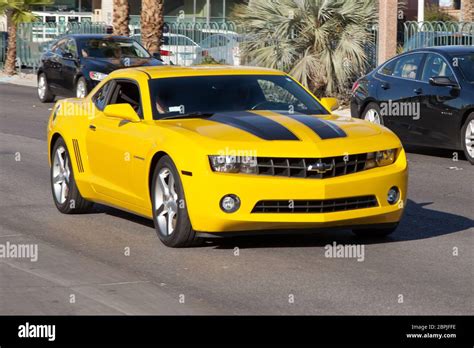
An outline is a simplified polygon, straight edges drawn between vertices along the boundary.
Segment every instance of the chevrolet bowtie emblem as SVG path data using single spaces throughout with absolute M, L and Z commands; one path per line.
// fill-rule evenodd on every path
M 333 169 L 333 165 L 334 164 L 330 163 L 317 162 L 317 163 L 309 165 L 307 168 L 308 171 L 314 171 L 318 173 L 319 174 L 323 174 Z

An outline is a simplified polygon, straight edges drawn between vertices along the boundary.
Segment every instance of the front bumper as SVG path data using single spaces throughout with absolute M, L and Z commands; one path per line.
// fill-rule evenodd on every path
M 201 232 L 229 232 L 278 229 L 348 227 L 372 225 L 393 224 L 400 220 L 406 203 L 408 171 L 404 149 L 393 165 L 327 179 L 315 179 L 276 177 L 259 175 L 227 174 L 210 172 L 203 175 L 181 176 L 185 192 L 188 211 L 193 228 Z M 378 202 L 377 207 L 322 213 L 251 213 L 254 207 L 259 200 L 321 200 L 365 196 L 374 194 Z M 219 204 L 222 197 L 228 194 L 236 194 L 241 200 L 240 209 L 233 213 L 226 213 L 221 210 Z M 400 189 L 400 201 L 392 205 L 387 202 L 387 191 L 395 185 Z

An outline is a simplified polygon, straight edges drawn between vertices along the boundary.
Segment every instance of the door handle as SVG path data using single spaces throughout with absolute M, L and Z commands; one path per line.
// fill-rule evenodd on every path
M 414 93 L 418 95 L 423 93 L 422 89 L 420 88 L 415 88 L 414 91 Z
M 385 90 L 390 89 L 390 85 L 387 83 L 382 83 L 381 88 Z
M 94 131 L 96 130 L 96 126 L 92 124 L 90 124 L 89 126 L 89 130 L 90 129 Z

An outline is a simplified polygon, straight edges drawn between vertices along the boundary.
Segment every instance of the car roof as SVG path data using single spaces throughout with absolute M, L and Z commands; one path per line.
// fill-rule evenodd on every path
M 405 53 L 408 53 L 424 51 L 430 51 L 439 53 L 454 54 L 473 53 L 474 51 L 474 46 L 462 45 L 449 45 L 447 46 L 437 46 L 422 48 L 416 49 Z
M 285 73 L 277 70 L 265 68 L 241 66 L 217 65 L 184 66 L 166 65 L 162 65 L 160 66 L 150 66 L 129 68 L 116 70 L 109 75 L 112 77 L 130 77 L 136 74 L 141 74 L 146 73 L 151 79 L 160 78 L 194 76 L 217 75 L 285 75 Z
M 133 39 L 129 37 L 107 34 L 69 34 L 65 36 L 68 37 L 76 39 L 123 39 Z

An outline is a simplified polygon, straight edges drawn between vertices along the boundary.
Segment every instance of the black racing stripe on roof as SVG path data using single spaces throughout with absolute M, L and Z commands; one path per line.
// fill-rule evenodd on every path
M 341 128 L 334 123 L 317 117 L 303 114 L 298 114 L 287 112 L 275 111 L 278 113 L 291 118 L 303 124 L 309 128 L 313 131 L 322 139 L 330 139 L 344 137 L 348 136 Z
M 299 140 L 298 137 L 285 127 L 278 122 L 251 112 L 241 111 L 236 112 L 222 113 L 217 113 L 206 119 L 212 121 L 221 123 L 243 130 L 265 140 Z

